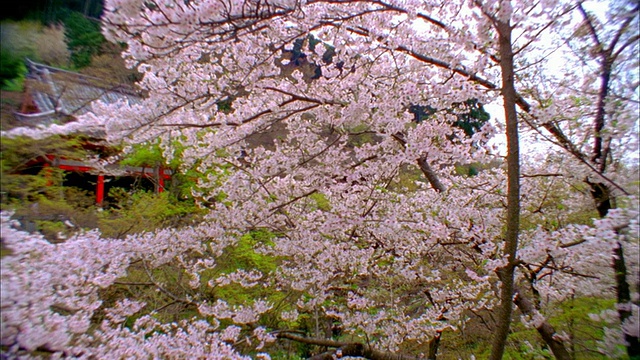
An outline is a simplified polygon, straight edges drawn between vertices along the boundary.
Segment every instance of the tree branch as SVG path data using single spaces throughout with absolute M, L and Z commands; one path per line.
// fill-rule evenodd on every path
M 594 42 L 598 48 L 598 52 L 604 50 L 603 46 L 599 39 L 595 28 L 593 24 L 589 15 L 583 7 L 581 2 L 578 3 L 578 8 L 581 14 L 583 15 L 584 21 L 588 28 L 590 34 L 593 39 Z
M 522 295 L 520 290 L 516 289 L 514 292 L 514 296 L 513 301 L 522 312 L 524 314 L 538 322 L 535 326 L 537 331 L 551 349 L 557 360 L 567 360 L 571 359 L 570 355 L 566 349 L 561 339 L 555 331 L 555 330 L 537 311 L 532 303 Z

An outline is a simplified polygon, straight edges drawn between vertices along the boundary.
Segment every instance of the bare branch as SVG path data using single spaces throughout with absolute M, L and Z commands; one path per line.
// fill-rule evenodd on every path
M 587 26 L 590 34 L 594 42 L 598 48 L 598 52 L 600 52 L 604 50 L 604 48 L 597 34 L 597 32 L 592 22 L 591 18 L 584 8 L 581 2 L 578 2 L 578 6 L 577 7 L 580 12 L 583 16 L 584 20 L 584 22 Z

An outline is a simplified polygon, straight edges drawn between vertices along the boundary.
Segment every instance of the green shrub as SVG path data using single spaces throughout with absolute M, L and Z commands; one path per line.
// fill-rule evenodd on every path
M 26 73 L 26 68 L 22 58 L 4 47 L 0 51 L 0 85 L 2 90 L 13 91 L 21 91 L 24 80 L 24 77 Z
M 76 12 L 71 12 L 66 18 L 64 22 L 65 26 L 65 32 L 68 48 L 71 53 L 71 60 L 75 68 L 82 68 L 90 65 L 94 55 L 98 54 L 102 45 L 106 40 L 100 31 L 100 27 L 99 23 L 89 20 L 80 13 Z
M 121 238 L 129 234 L 144 232 L 166 227 L 180 227 L 191 223 L 198 218 L 201 211 L 193 202 L 176 200 L 169 192 L 157 194 L 151 192 L 139 191 L 132 192 L 121 188 L 111 188 L 108 195 L 116 201 L 110 207 L 99 213 L 99 227 L 105 237 Z

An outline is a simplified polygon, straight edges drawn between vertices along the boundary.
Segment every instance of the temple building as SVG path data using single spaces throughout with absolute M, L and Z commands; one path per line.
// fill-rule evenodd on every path
M 27 60 L 28 73 L 25 82 L 24 97 L 19 111 L 14 114 L 21 126 L 32 127 L 55 124 L 63 124 L 74 121 L 79 116 L 91 111 L 91 103 L 96 100 L 111 104 L 121 100 L 134 104 L 141 102 L 142 96 L 131 86 L 113 83 L 106 80 L 41 64 Z M 39 171 L 45 168 L 58 168 L 66 172 L 64 185 L 74 186 L 94 191 L 96 204 L 102 206 L 109 188 L 113 186 L 126 187 L 136 183 L 144 183 L 146 188 L 153 188 L 157 193 L 165 190 L 165 182 L 171 178 L 172 171 L 163 167 L 162 164 L 150 164 L 138 167 L 92 161 L 88 159 L 73 159 L 48 154 L 32 160 L 24 167 L 32 172 Z M 113 149 L 105 141 L 105 133 L 96 132 L 79 134 L 83 137 L 82 147 L 98 154 L 106 154 L 113 153 Z

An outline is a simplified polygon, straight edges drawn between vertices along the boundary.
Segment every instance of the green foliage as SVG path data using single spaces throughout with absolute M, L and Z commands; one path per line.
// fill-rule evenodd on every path
M 179 201 L 167 192 L 157 194 L 141 191 L 131 193 L 121 188 L 111 188 L 108 196 L 116 200 L 109 208 L 99 213 L 99 227 L 105 237 L 116 238 L 121 238 L 129 234 L 139 233 L 165 227 L 179 227 L 193 222 L 203 211 L 192 202 Z
M 455 115 L 457 119 L 453 124 L 455 126 L 463 130 L 466 136 L 470 137 L 482 127 L 490 118 L 490 114 L 486 112 L 482 104 L 476 99 L 470 99 L 461 103 L 454 103 L 451 108 L 444 110 L 449 114 Z M 430 106 L 414 105 L 409 106 L 409 110 L 414 116 L 414 122 L 419 123 L 428 119 L 440 110 L 438 110 Z
M 597 342 L 602 340 L 604 335 L 603 328 L 607 324 L 601 321 L 593 321 L 588 314 L 597 314 L 605 310 L 615 308 L 615 298 L 579 297 L 562 302 L 549 313 L 545 315 L 558 334 L 566 334 L 570 338 L 567 348 L 574 359 L 608 359 L 597 352 Z M 505 352 L 505 359 L 553 359 L 552 354 L 536 330 L 530 326 L 525 326 L 521 321 L 513 324 Z M 479 359 L 489 358 L 490 348 L 485 347 L 486 341 L 482 340 L 486 333 L 486 329 L 478 328 L 473 331 L 478 333 L 471 334 L 464 339 L 460 339 L 458 334 L 455 338 L 443 338 L 443 350 L 438 358 L 447 359 L 467 358 L 472 354 Z M 470 342 L 466 338 L 473 338 L 478 342 Z
M 0 188 L 5 198 L 3 198 L 2 208 L 23 208 L 34 202 L 39 202 L 44 199 L 53 200 L 62 200 L 66 194 L 71 194 L 71 190 L 62 188 L 63 172 L 55 167 L 41 168 L 45 155 L 80 159 L 85 157 L 87 153 L 82 147 L 82 139 L 55 136 L 39 140 L 24 137 L 8 138 L 3 138 L 0 144 Z
M 586 297 L 579 297 L 570 299 L 564 302 L 557 308 L 555 313 L 550 315 L 549 323 L 556 329 L 556 332 L 568 334 L 572 340 L 571 350 L 574 354 L 574 358 L 585 359 L 604 359 L 608 357 L 594 352 L 597 347 L 597 342 L 602 340 L 604 336 L 603 328 L 608 325 L 605 321 L 594 320 L 588 316 L 591 314 L 598 314 L 605 310 L 616 309 L 616 300 L 612 298 Z
M 416 191 L 419 187 L 419 183 L 424 183 L 425 181 L 424 177 L 420 171 L 417 166 L 409 165 L 403 165 L 401 170 L 390 185 L 389 188 L 390 191 L 403 192 L 411 192 Z
M 71 11 L 64 21 L 65 27 L 65 33 L 68 47 L 71 53 L 71 60 L 76 68 L 82 68 L 90 65 L 93 56 L 98 53 L 102 45 L 106 40 L 100 31 L 100 27 L 99 23 L 90 20 L 80 13 Z
M 330 202 L 324 194 L 316 192 L 316 193 L 310 195 L 310 198 L 314 201 L 317 208 L 318 209 L 324 211 L 329 211 L 333 208 L 332 207 Z
M 534 229 L 540 226 L 546 229 L 551 230 L 559 229 L 569 224 L 592 225 L 594 219 L 598 218 L 597 210 L 588 204 L 579 205 L 575 204 L 567 204 L 566 199 L 571 198 L 576 195 L 571 192 L 587 192 L 586 184 L 579 184 L 568 190 L 562 190 L 563 183 L 555 177 L 537 179 L 544 190 L 541 201 L 530 203 L 524 203 L 520 226 L 524 230 Z
M 458 103 L 454 105 L 451 111 L 456 114 L 458 120 L 453 124 L 462 129 L 469 138 L 482 127 L 490 118 L 490 114 L 484 110 L 484 106 L 475 99 L 470 99 L 462 103 Z
M 0 51 L 0 85 L 2 90 L 13 91 L 21 91 L 23 86 L 25 75 L 27 70 L 25 66 L 22 58 L 4 47 Z
M 361 126 L 358 126 L 351 129 L 347 129 L 350 133 L 355 134 L 361 132 L 363 132 L 357 135 L 351 135 L 349 138 L 349 144 L 355 147 L 360 147 L 367 144 L 372 144 L 376 142 L 375 136 L 371 132 L 367 132 L 368 128 L 365 128 Z
M 170 163 L 165 159 L 163 152 L 158 143 L 146 143 L 144 144 L 135 144 L 125 155 L 120 164 L 124 166 L 157 166 L 161 165 L 173 170 L 174 174 L 172 175 L 170 183 L 167 189 L 175 198 L 191 202 L 193 206 L 194 201 L 191 190 L 195 189 L 198 179 L 203 179 L 207 176 L 192 168 L 188 169 L 179 170 L 181 164 L 177 156 Z M 176 152 L 179 154 L 182 150 L 180 144 L 176 142 Z
M 267 230 L 260 229 L 250 232 L 239 238 L 237 244 L 226 249 L 223 255 L 219 259 L 216 271 L 210 273 L 204 272 L 202 279 L 205 284 L 212 276 L 221 273 L 230 273 L 239 269 L 242 269 L 247 271 L 256 270 L 266 275 L 272 273 L 276 270 L 278 263 L 278 259 L 272 256 L 260 253 L 257 248 L 261 246 L 272 246 L 275 235 Z M 258 286 L 246 288 L 238 284 L 233 283 L 223 286 L 217 286 L 213 289 L 212 294 L 214 298 L 220 298 L 232 305 L 236 305 L 250 303 L 258 299 L 265 299 L 273 304 L 281 303 L 286 298 L 286 294 L 281 293 L 270 287 L 266 287 Z M 279 320 L 275 318 L 265 319 L 269 324 Z
M 133 296 L 146 304 L 146 312 L 141 312 L 127 318 L 124 325 L 130 328 L 138 317 L 153 311 L 153 316 L 157 319 L 164 322 L 178 321 L 195 317 L 201 318 L 196 309 L 183 303 L 167 303 L 166 295 L 162 292 L 157 291 L 154 283 L 161 283 L 164 289 L 173 294 L 184 297 L 186 292 L 189 292 L 188 277 L 174 264 L 169 263 L 154 269 L 147 269 L 144 264 L 138 263 L 128 268 L 127 276 L 121 277 L 115 285 L 100 290 L 100 297 L 103 302 L 103 308 L 111 307 L 118 301 Z M 92 319 L 93 324 L 100 324 L 105 314 L 101 312 L 97 312 Z
M 3 195 L 2 209 L 13 209 L 18 217 L 35 226 L 30 230 L 42 232 L 49 240 L 59 240 L 56 234 L 68 235 L 79 228 L 99 228 L 106 237 L 121 237 L 131 233 L 153 230 L 160 227 L 179 227 L 192 221 L 204 211 L 196 206 L 193 200 L 179 201 L 171 193 L 156 194 L 119 188 L 109 189 L 109 208 L 101 212 L 96 211 L 94 194 L 75 187 L 62 185 L 66 173 L 54 166 L 42 167 L 43 160 L 45 155 L 75 159 L 83 159 L 93 154 L 82 147 L 85 141 L 82 137 L 63 137 L 56 136 L 38 140 L 20 137 L 3 139 L 0 145 L 0 169 L 2 173 L 0 180 Z M 162 160 L 156 147 L 141 147 L 139 151 L 125 162 L 136 166 Z M 64 220 L 70 220 L 76 227 L 70 228 L 61 226 Z
M 130 166 L 153 166 L 167 163 L 162 155 L 162 151 L 159 144 L 135 144 L 130 152 L 127 153 L 125 158 L 120 163 L 121 165 Z
M 27 231 L 38 231 L 50 241 L 55 242 L 62 241 L 81 229 L 89 230 L 98 227 L 98 220 L 96 214 L 93 196 L 79 189 L 61 186 L 63 172 L 58 169 L 45 169 L 40 174 L 31 176 L 27 175 L 21 176 L 32 181 L 24 183 L 20 199 L 15 195 L 16 190 L 7 192 L 10 197 L 2 205 L 2 210 L 9 209 L 14 211 L 14 218 L 20 221 Z M 17 178 L 18 184 L 21 179 Z
M 222 100 L 218 102 L 217 102 L 216 106 L 217 104 L 218 111 L 225 113 L 231 113 L 233 110 L 232 104 L 234 99 L 230 98 L 228 99 Z
M 241 237 L 236 245 L 228 250 L 227 254 L 229 261 L 226 265 L 234 270 L 239 268 L 246 269 L 255 269 L 264 273 L 274 272 L 277 264 L 273 257 L 256 252 L 256 248 L 261 245 L 272 246 L 275 235 L 267 230 L 261 229 L 255 230 Z
M 3 209 L 8 205 L 25 205 L 30 202 L 35 201 L 44 196 L 50 199 L 59 199 L 62 192 L 61 188 L 63 172 L 55 168 L 43 168 L 42 164 L 45 155 L 50 154 L 58 156 L 76 156 L 81 153 L 78 148 L 79 144 L 74 138 L 69 140 L 58 137 L 53 137 L 41 140 L 37 140 L 21 137 L 15 138 L 3 138 L 0 144 L 0 187 L 4 196 L 3 201 Z
M 26 137 L 2 138 L 0 145 L 0 170 L 11 173 L 19 170 L 28 162 L 44 155 L 51 155 L 77 159 L 82 158 L 89 154 L 81 147 L 85 140 L 81 137 L 72 137 L 52 136 L 42 139 L 34 139 Z
M 31 1 L 14 2 L 9 6 L 5 7 L 0 15 L 3 18 L 10 18 L 15 20 L 30 19 L 40 21 L 46 24 L 54 23 L 60 20 L 61 13 L 67 12 L 72 10 L 82 12 L 88 16 L 98 18 L 102 15 L 104 0 L 29 0 Z
M 60 240 L 64 239 L 67 235 L 63 235 L 68 229 L 62 221 L 40 220 L 36 220 L 35 223 L 39 232 L 44 235 L 48 239 L 55 239 Z
M 469 164 L 456 164 L 455 168 L 455 172 L 457 175 L 466 176 L 474 176 L 478 174 L 482 169 L 482 164 L 476 163 L 471 163 Z
M 3 21 L 0 26 L 2 49 L 2 59 L 0 66 L 2 73 L 2 81 L 10 80 L 14 79 L 15 85 L 21 85 L 21 76 L 26 73 L 26 67 L 24 66 L 25 58 L 44 63 L 50 65 L 60 67 L 67 67 L 68 63 L 69 55 L 64 38 L 64 32 L 62 26 L 57 25 L 45 26 L 41 22 L 24 20 L 19 22 L 9 21 Z
M 223 181 L 228 172 L 227 169 L 232 165 L 224 164 L 217 166 L 211 164 L 206 172 L 201 169 L 199 161 L 189 167 L 183 166 L 180 157 L 185 147 L 178 140 L 172 144 L 175 155 L 171 161 L 166 160 L 159 143 L 155 143 L 135 144 L 126 154 L 120 164 L 130 166 L 155 166 L 164 164 L 165 167 L 173 170 L 169 191 L 178 199 L 191 201 L 195 200 L 193 194 L 199 192 L 198 182 L 202 180 L 208 183 L 219 181 Z M 223 201 L 226 196 L 221 193 L 211 195 L 209 190 L 201 191 L 210 195 L 208 198 L 196 197 L 200 203 L 207 204 L 214 202 Z
M 3 174 L 0 184 L 4 198 L 3 200 L 2 209 L 5 210 L 13 204 L 29 202 L 37 200 L 37 197 L 47 189 L 47 182 L 45 174 L 31 175 Z

